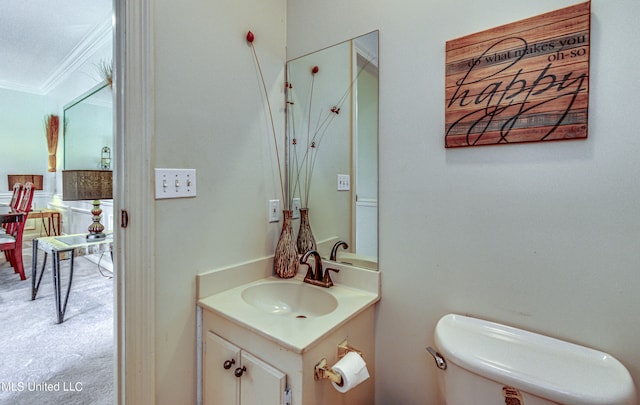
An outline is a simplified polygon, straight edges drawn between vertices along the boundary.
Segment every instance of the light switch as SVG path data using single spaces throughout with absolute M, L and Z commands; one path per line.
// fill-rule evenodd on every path
M 196 195 L 196 169 L 175 169 L 155 168 L 155 199 L 195 197 Z
M 337 177 L 337 190 L 340 191 L 346 191 L 350 190 L 350 175 L 346 174 L 338 174 Z

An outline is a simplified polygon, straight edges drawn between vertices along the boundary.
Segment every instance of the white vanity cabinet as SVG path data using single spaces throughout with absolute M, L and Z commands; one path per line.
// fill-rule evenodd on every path
M 271 257 L 257 261 L 198 275 L 197 280 L 199 348 L 199 393 L 204 404 L 281 405 L 369 405 L 374 403 L 375 357 L 375 305 L 380 298 L 380 273 L 337 263 L 331 264 L 341 271 L 334 276 L 334 287 L 324 288 L 304 283 L 304 273 L 285 280 L 271 276 L 273 265 Z M 327 379 L 315 380 L 315 366 L 323 360 L 331 367 L 339 360 L 338 346 L 345 341 L 362 354 L 371 377 L 345 393 L 339 392 Z M 247 369 L 239 378 L 235 377 L 235 369 Z M 288 312 L 282 308 L 295 308 Z
M 284 404 L 283 399 L 287 375 L 237 346 L 208 330 L 204 342 L 204 368 L 203 372 L 204 386 L 204 405 L 259 405 Z
M 278 405 L 283 404 L 300 405 L 371 405 L 374 401 L 375 362 L 374 357 L 375 350 L 373 337 L 375 307 L 371 306 L 312 345 L 300 350 L 285 346 L 210 310 L 203 311 L 202 345 L 203 349 L 202 385 L 203 405 Z M 338 344 L 346 339 L 363 353 L 371 378 L 344 395 L 335 390 L 329 380 L 314 381 L 314 365 L 325 357 L 328 365 L 338 362 L 337 353 Z M 235 368 L 247 367 L 240 379 L 234 376 Z M 235 361 L 228 370 L 224 368 L 225 361 Z M 291 329 L 292 334 L 300 333 L 304 327 L 302 323 L 299 329 Z M 285 402 L 284 393 L 285 386 L 291 396 Z

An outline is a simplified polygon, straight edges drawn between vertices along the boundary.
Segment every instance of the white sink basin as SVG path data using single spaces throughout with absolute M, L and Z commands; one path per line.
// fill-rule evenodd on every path
M 299 318 L 315 317 L 325 315 L 334 311 L 337 307 L 338 303 L 336 298 L 327 292 L 317 287 L 302 283 L 293 283 L 284 282 L 280 283 L 266 283 L 249 286 L 241 292 L 241 296 L 244 301 L 254 307 L 269 314 L 288 316 Z
M 198 300 L 199 304 L 202 308 L 231 322 L 230 327 L 235 324 L 272 341 L 295 353 L 302 353 L 324 337 L 373 305 L 379 300 L 379 272 L 352 267 L 337 263 L 331 263 L 341 271 L 334 279 L 334 286 L 327 288 L 311 285 L 303 282 L 303 272 L 290 279 L 285 279 L 269 276 L 243 282 L 240 272 L 216 271 L 198 279 L 199 289 L 206 285 L 220 289 Z M 258 268 L 262 272 L 272 272 L 272 262 L 268 261 L 264 268 Z M 232 280 L 235 285 L 224 287 Z

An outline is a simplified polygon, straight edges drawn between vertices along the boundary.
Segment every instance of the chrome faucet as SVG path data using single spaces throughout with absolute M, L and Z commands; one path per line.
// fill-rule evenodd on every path
M 332 248 L 330 255 L 330 260 L 335 261 L 337 261 L 337 251 L 340 246 L 341 246 L 345 249 L 349 248 L 348 244 L 344 241 L 340 241 L 336 242 Z
M 303 281 L 310 284 L 320 286 L 327 288 L 333 286 L 333 283 L 329 274 L 329 271 L 339 272 L 339 269 L 327 268 L 325 273 L 323 270 L 322 261 L 319 253 L 315 250 L 310 250 L 305 253 L 300 260 L 300 264 L 308 265 L 308 270 L 305 277 Z M 315 274 L 311 266 L 307 261 L 310 255 L 314 255 L 315 267 Z

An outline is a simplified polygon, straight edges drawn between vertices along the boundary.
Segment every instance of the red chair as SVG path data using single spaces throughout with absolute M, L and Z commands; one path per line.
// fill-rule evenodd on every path
M 12 198 L 10 203 L 10 207 L 14 209 L 17 209 L 18 205 L 20 202 L 23 192 L 24 188 L 22 184 L 20 183 L 15 183 L 13 187 L 13 191 Z
M 15 210 L 20 202 L 22 195 L 24 189 L 22 183 L 15 183 L 13 187 L 13 192 L 10 204 L 9 203 L 10 208 Z M 6 234 L 6 230 L 10 224 L 7 223 L 3 223 L 0 229 L 0 234 Z
M 22 195 L 15 210 L 23 214 L 17 222 L 8 223 L 6 229 L 6 234 L 0 234 L 0 250 L 4 252 L 7 259 L 10 263 L 16 273 L 20 275 L 21 280 L 25 280 L 26 276 L 24 270 L 22 255 L 22 246 L 23 232 L 26 222 L 28 214 L 31 209 L 34 188 L 32 183 L 26 183 L 23 188 Z

